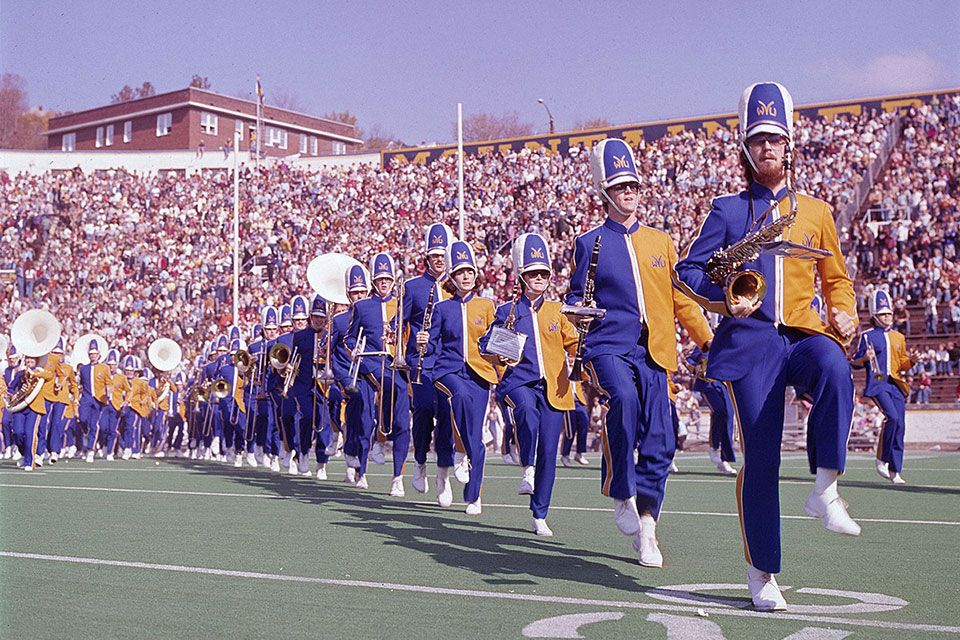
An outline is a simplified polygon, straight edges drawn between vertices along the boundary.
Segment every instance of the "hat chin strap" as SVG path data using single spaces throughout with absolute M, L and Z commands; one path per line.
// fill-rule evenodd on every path
M 607 192 L 607 189 L 600 189 L 601 197 L 615 210 L 622 216 L 627 219 L 632 214 L 630 214 L 621 209 L 609 195 Z M 639 182 L 637 182 L 637 183 L 639 187 Z M 639 197 L 639 191 L 638 194 Z

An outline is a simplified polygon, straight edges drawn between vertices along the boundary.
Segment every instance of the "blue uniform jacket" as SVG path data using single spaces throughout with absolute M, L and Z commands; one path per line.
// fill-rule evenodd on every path
M 408 280 L 404 285 L 404 300 L 403 311 L 404 329 L 406 336 L 406 361 L 411 370 L 415 369 L 419 356 L 416 345 L 416 333 L 422 329 L 424 317 L 430 290 L 434 288 L 434 304 L 438 303 L 444 299 L 444 292 L 439 281 L 428 272 L 426 272 L 420 276 Z M 425 369 L 426 374 L 430 372 Z
M 348 348 L 352 351 L 356 346 L 361 327 L 366 338 L 365 352 L 378 351 L 386 351 L 383 342 L 383 336 L 386 331 L 392 331 L 394 317 L 396 310 L 396 301 L 392 293 L 383 299 L 375 293 L 369 297 L 356 302 L 352 307 L 345 341 Z M 363 356 L 360 366 L 361 375 L 379 374 L 384 363 L 384 356 Z

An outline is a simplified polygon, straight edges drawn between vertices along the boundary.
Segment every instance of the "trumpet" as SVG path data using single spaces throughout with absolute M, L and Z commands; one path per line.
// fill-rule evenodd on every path
M 283 384 L 281 395 L 286 398 L 293 383 L 299 372 L 301 361 L 301 355 L 297 347 L 294 347 L 292 351 L 286 366 L 283 371 L 284 375 Z
M 232 355 L 233 362 L 239 373 L 244 374 L 252 368 L 253 364 L 253 357 L 247 350 L 239 349 Z

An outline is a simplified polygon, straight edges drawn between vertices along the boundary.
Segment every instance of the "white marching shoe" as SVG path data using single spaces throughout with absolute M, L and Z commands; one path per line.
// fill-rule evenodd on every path
M 563 467 L 567 468 L 571 468 L 574 466 L 571 460 L 568 456 L 561 456 L 561 463 Z
M 374 463 L 380 465 L 385 464 L 385 454 L 383 444 L 379 442 L 375 442 L 370 452 L 370 460 Z
M 428 483 L 426 469 L 426 465 L 424 464 L 415 463 L 412 478 L 412 485 L 415 490 L 420 493 L 426 493 L 428 490 Z
M 523 474 L 518 489 L 518 495 L 533 495 L 535 490 L 535 468 L 532 466 L 526 466 L 523 470 Z
M 893 472 L 893 473 L 890 479 L 893 484 L 906 484 L 906 481 L 902 478 L 898 472 Z
M 243 459 L 244 457 L 242 453 L 238 454 L 235 454 L 233 462 L 233 466 L 236 468 L 241 468 L 243 464 Z
M 93 463 L 94 461 L 94 453 L 91 449 L 90 451 L 88 451 L 84 458 L 87 463 Z
M 348 454 L 343 455 L 346 463 L 349 468 L 358 469 L 360 465 L 359 457 Z
M 309 468 L 309 452 L 302 452 L 299 457 L 298 467 L 298 471 L 300 475 L 307 476 L 311 475 Z
M 270 456 L 270 469 L 275 472 L 280 473 L 280 462 L 278 456 Z
M 656 537 L 656 522 L 650 514 L 646 514 L 641 517 L 641 524 L 640 531 L 634 536 L 633 547 L 638 555 L 638 562 L 641 566 L 655 568 L 662 568 L 663 564 L 663 557 L 658 545 Z
M 121 457 L 124 460 L 129 460 L 132 456 L 132 449 L 128 448 L 124 448 Z
M 448 468 L 439 469 L 436 477 L 437 491 L 437 499 L 438 503 L 441 507 L 448 508 L 452 505 L 453 500 L 451 483 L 448 474 Z
M 482 507 L 480 497 L 476 501 L 468 503 L 466 506 L 465 513 L 468 515 L 480 515 L 482 511 Z
M 590 463 L 586 456 L 582 453 L 577 453 L 574 458 L 577 463 L 585 466 L 590 464 Z
M 630 536 L 636 535 L 640 530 L 640 516 L 636 504 L 636 498 L 632 497 L 627 500 L 615 500 L 615 517 L 616 525 L 623 535 Z
M 786 610 L 787 606 L 774 575 L 767 573 L 748 565 L 747 569 L 748 585 L 754 606 L 758 611 L 781 611 Z
M 510 465 L 514 465 L 518 464 L 517 462 L 510 453 L 502 454 L 502 459 L 505 464 Z
M 465 484 L 469 481 L 470 475 L 470 460 L 463 454 L 458 453 L 459 459 L 455 462 L 454 471 L 455 477 L 460 483 Z
M 397 476 L 393 478 L 389 495 L 393 497 L 405 497 L 405 491 L 403 483 L 403 476 Z
M 320 463 L 317 470 L 316 475 L 317 480 L 327 480 L 327 472 L 324 463 Z
M 365 475 L 360 475 L 357 479 L 355 485 L 357 488 L 364 489 L 368 489 L 369 487 L 367 479 Z
M 258 461 L 255 452 L 249 452 L 246 456 L 246 461 L 248 466 L 256 468 L 260 462 L 262 462 L 262 453 L 261 456 L 261 460 Z
M 891 479 L 891 474 L 887 463 L 877 460 L 876 463 L 876 470 L 879 475 L 883 478 L 887 479 Z
M 342 480 L 346 483 L 354 485 L 356 484 L 356 469 L 352 467 L 347 467 L 344 479 Z
M 809 516 L 819 518 L 828 530 L 843 534 L 854 536 L 860 535 L 862 529 L 849 515 L 846 508 L 846 504 L 835 491 L 820 493 L 812 491 L 806 500 L 803 510 Z
M 723 475 L 728 476 L 737 476 L 737 471 L 726 461 L 721 461 L 717 466 L 717 470 Z
M 325 448 L 325 454 L 329 457 L 333 457 L 337 454 L 338 450 L 338 438 L 332 438 L 332 440 Z
M 113 453 L 108 453 L 105 458 L 106 461 L 113 461 L 116 459 L 115 458 Z
M 531 528 L 532 532 L 538 536 L 545 537 L 552 537 L 554 534 L 543 518 L 533 518 Z

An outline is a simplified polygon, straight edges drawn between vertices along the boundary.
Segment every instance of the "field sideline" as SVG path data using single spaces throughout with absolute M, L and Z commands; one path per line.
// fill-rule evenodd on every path
M 960 637 L 960 500 L 960 453 L 908 452 L 904 476 L 909 484 L 897 488 L 875 475 L 871 456 L 853 453 L 840 489 L 865 531 L 860 538 L 841 537 L 801 513 L 811 483 L 803 454 L 785 454 L 781 474 L 785 571 L 778 577 L 792 610 L 784 614 L 758 613 L 748 606 L 733 479 L 718 476 L 704 454 L 680 454 L 680 473 L 672 475 L 658 532 L 665 558 L 664 570 L 639 567 L 629 541 L 615 530 L 610 501 L 599 494 L 598 459 L 588 467 L 559 470 L 549 522 L 557 536 L 541 540 L 526 531 L 531 520 L 525 499 L 515 494 L 520 469 L 488 459 L 481 517 L 466 516 L 459 500 L 446 511 L 407 484 L 407 498 L 388 498 L 390 468 L 371 466 L 368 492 L 342 484 L 343 461 L 330 463 L 330 481 L 284 476 L 269 471 L 176 459 L 83 463 L 67 461 L 27 475 L 6 461 L 0 466 L 0 626 L 4 637 L 82 638 L 284 637 L 549 638 L 789 638 L 915 638 Z

